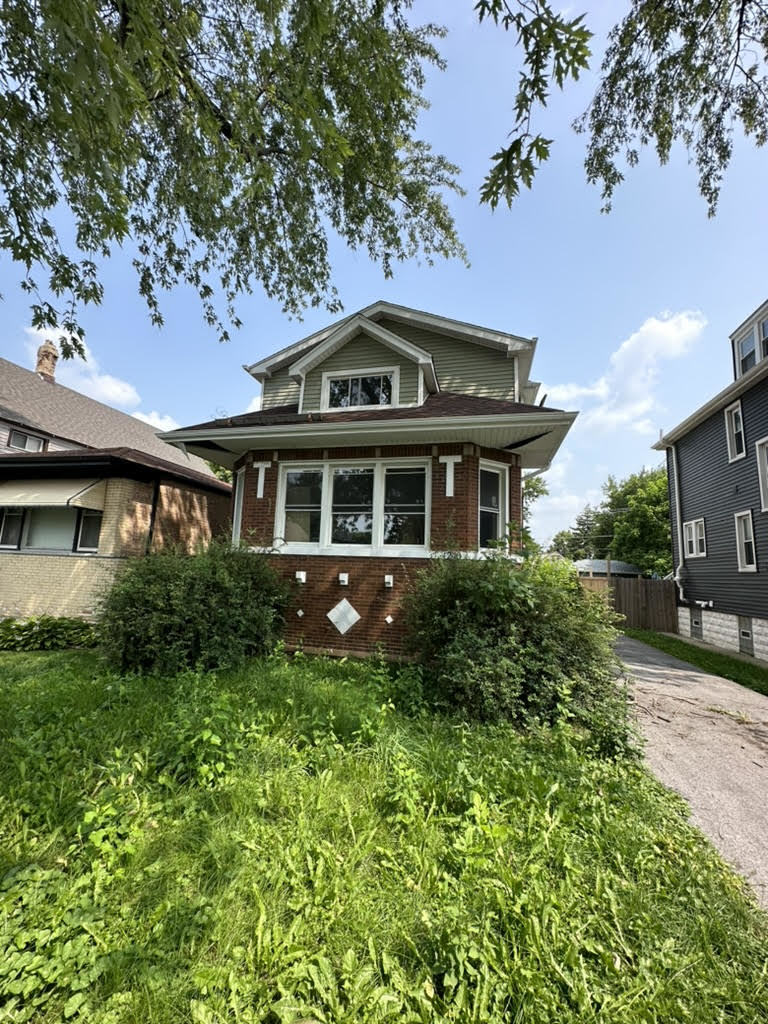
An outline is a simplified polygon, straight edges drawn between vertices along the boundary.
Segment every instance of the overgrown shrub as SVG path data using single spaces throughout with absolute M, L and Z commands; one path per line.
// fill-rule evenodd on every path
M 479 560 L 455 556 L 432 561 L 418 576 L 403 603 L 409 645 L 421 666 L 425 696 L 433 705 L 484 721 L 504 720 L 549 722 L 569 717 L 590 730 L 598 746 L 606 753 L 624 752 L 630 745 L 626 697 L 616 682 L 614 615 L 600 596 L 584 591 L 570 565 L 546 560 L 532 560 L 519 564 L 500 556 Z
M 98 634 L 93 624 L 78 618 L 43 615 L 24 619 L 8 618 L 0 620 L 0 650 L 12 651 L 55 650 L 71 648 L 87 648 L 95 646 L 98 642 Z
M 271 650 L 279 639 L 287 589 L 263 555 L 229 547 L 223 543 L 212 543 L 205 551 L 191 555 L 166 550 L 137 560 L 118 578 L 103 603 L 101 626 L 105 651 L 111 664 L 121 672 L 175 674 L 188 668 L 205 670 L 239 665 L 245 658 Z

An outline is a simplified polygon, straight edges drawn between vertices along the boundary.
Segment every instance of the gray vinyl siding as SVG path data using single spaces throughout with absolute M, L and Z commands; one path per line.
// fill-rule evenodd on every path
M 516 400 L 515 385 L 515 371 L 516 361 L 501 352 L 468 342 L 443 336 L 436 333 L 385 319 L 381 321 L 380 325 L 430 353 L 433 358 L 441 390 L 445 391 L 512 401 Z
M 266 409 L 286 405 L 298 405 L 300 392 L 299 386 L 289 376 L 289 367 L 285 366 L 270 377 L 264 379 L 262 389 L 262 408 Z
M 682 575 L 685 598 L 690 601 L 713 601 L 713 611 L 768 618 L 768 513 L 761 510 L 755 443 L 768 435 L 768 379 L 759 382 L 740 398 L 745 436 L 746 457 L 729 464 L 724 413 L 721 409 L 676 443 L 680 485 L 682 522 L 704 517 L 708 555 L 704 558 L 686 560 Z M 734 513 L 751 510 L 756 550 L 757 573 L 739 572 Z M 679 561 L 674 495 L 671 490 L 671 504 L 675 565 Z
M 323 374 L 330 372 L 341 372 L 345 373 L 359 369 L 381 368 L 398 366 L 400 371 L 400 382 L 399 401 L 401 405 L 417 404 L 418 400 L 418 364 L 412 360 L 398 355 L 385 345 L 364 335 L 360 335 L 348 342 L 322 362 L 319 366 L 306 375 L 302 411 L 315 411 L 320 409 L 322 380 Z

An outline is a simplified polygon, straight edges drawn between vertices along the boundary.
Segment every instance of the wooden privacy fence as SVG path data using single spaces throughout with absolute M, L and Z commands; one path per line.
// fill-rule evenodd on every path
M 624 625 L 634 628 L 673 633 L 678 633 L 676 590 L 674 582 L 670 580 L 625 577 L 597 578 L 581 577 L 580 582 L 584 588 L 591 591 L 604 593 L 607 599 L 611 600 L 615 611 L 624 617 Z

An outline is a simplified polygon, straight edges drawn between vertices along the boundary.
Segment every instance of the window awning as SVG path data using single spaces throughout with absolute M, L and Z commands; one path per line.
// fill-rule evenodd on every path
M 68 506 L 103 511 L 106 491 L 106 480 L 80 479 L 64 479 L 36 480 L 16 480 L 0 482 L 0 507 L 15 507 Z

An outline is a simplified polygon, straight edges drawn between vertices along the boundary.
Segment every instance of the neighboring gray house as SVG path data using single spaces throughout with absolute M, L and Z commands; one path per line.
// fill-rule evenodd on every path
M 675 575 L 680 598 L 679 633 L 768 660 L 768 300 L 755 310 L 730 336 L 735 380 L 653 445 L 667 455 Z
M 154 427 L 55 382 L 56 348 L 47 342 L 40 348 L 35 372 L 0 358 L 0 617 L 48 613 L 89 616 L 94 613 L 99 596 L 127 559 L 165 545 L 177 545 L 190 550 L 224 528 L 229 512 L 230 486 L 216 478 L 202 459 L 188 455 L 158 439 Z

